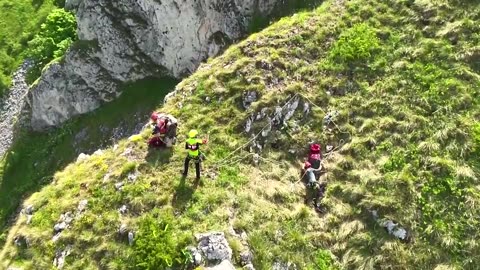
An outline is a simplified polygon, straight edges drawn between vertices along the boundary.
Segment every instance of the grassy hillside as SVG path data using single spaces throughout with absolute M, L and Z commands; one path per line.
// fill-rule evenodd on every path
M 23 59 L 22 54 L 27 47 L 27 42 L 33 38 L 35 34 L 40 31 L 40 27 L 51 10 L 55 9 L 55 4 L 61 1 L 49 0 L 0 0 L 0 90 L 0 95 L 9 85 L 11 81 L 10 77 Z
M 13 265 L 28 269 L 49 269 L 57 251 L 72 247 L 64 269 L 141 269 L 142 260 L 157 261 L 157 269 L 166 268 L 166 261 L 172 261 L 174 268 L 181 268 L 185 259 L 181 251 L 194 241 L 193 234 L 213 230 L 226 231 L 237 265 L 244 246 L 230 231 L 246 232 L 256 269 L 270 269 L 277 262 L 291 262 L 301 269 L 477 269 L 480 261 L 479 244 L 480 186 L 478 181 L 480 166 L 479 50 L 480 6 L 476 1 L 397 1 L 354 0 L 350 1 L 326 1 L 320 8 L 283 19 L 226 51 L 224 55 L 210 61 L 176 87 L 177 94 L 160 109 L 178 116 L 182 135 L 192 127 L 210 135 L 210 144 L 203 148 L 208 158 L 204 165 L 207 176 L 198 186 L 191 177 L 182 182 L 180 174 L 185 153 L 181 144 L 172 150 L 149 151 L 143 141 L 122 140 L 117 147 L 105 149 L 102 153 L 66 166 L 54 175 L 53 182 L 27 198 L 23 205 L 33 205 L 35 209 L 30 225 L 22 214 L 10 228 L 0 258 L 3 267 Z M 326 174 L 322 178 L 328 185 L 324 201 L 325 213 L 317 214 L 305 201 L 306 188 L 300 180 L 300 162 L 310 141 L 333 145 L 337 148 L 325 161 Z M 411 240 L 405 244 L 389 234 L 371 217 L 374 210 L 383 218 L 396 220 L 412 234 Z M 251 130 L 245 131 L 245 124 L 259 114 L 274 115 L 277 107 L 292 108 L 297 100 L 300 104 L 295 113 L 282 124 L 270 126 L 265 117 L 253 122 Z M 88 205 L 54 243 L 53 228 L 60 215 L 68 211 L 78 214 L 77 205 L 86 198 Z M 131 246 L 117 232 L 122 223 L 135 232 L 136 242 Z M 247 110 L 242 107 L 242 98 L 246 91 L 256 91 L 258 98 Z M 262 145 L 259 166 L 252 165 L 252 136 L 255 143 Z M 330 110 L 339 111 L 333 125 L 324 126 L 323 117 Z M 16 235 L 28 239 L 29 247 L 13 245 Z M 129 212 L 120 215 L 118 209 L 125 204 Z M 309 103 L 310 113 L 304 114 L 302 106 Z M 146 140 L 149 131 L 141 134 Z M 115 188 L 123 182 L 122 190 Z
M 80 153 L 92 153 L 99 147 L 105 147 L 112 146 L 112 141 L 123 138 L 128 135 L 121 135 L 132 131 L 139 123 L 139 119 L 143 119 L 148 116 L 163 99 L 166 94 L 174 88 L 176 81 L 169 79 L 150 79 L 125 86 L 124 93 L 120 98 L 104 106 L 100 109 L 84 117 L 80 117 L 69 122 L 60 129 L 54 130 L 47 133 L 24 133 L 19 136 L 16 143 L 8 154 L 0 160 L 0 228 L 5 227 L 8 218 L 12 215 L 22 200 L 22 196 L 29 194 L 52 181 L 55 172 L 62 169 L 77 158 Z M 0 238 L 0 243 L 3 243 L 5 235 Z M 120 132 L 120 127 L 126 132 Z

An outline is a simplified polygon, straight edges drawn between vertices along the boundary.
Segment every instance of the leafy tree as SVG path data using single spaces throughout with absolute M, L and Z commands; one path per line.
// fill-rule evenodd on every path
M 39 76 L 43 67 L 55 58 L 62 57 L 71 44 L 76 38 L 76 21 L 73 14 L 63 9 L 58 8 L 53 10 L 47 17 L 45 22 L 41 26 L 40 32 L 32 40 L 28 42 L 29 49 L 27 51 L 27 57 L 35 61 L 35 65 L 29 72 L 29 81 L 31 82 Z

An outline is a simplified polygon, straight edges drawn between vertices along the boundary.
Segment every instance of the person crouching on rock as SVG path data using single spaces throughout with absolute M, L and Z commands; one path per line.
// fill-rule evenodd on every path
M 167 117 L 159 117 L 159 115 L 155 112 L 151 115 L 151 119 L 153 122 L 153 129 L 152 133 L 153 137 L 149 139 L 148 145 L 152 147 L 158 148 L 166 146 L 165 139 L 167 132 L 168 132 L 169 120 Z
M 196 181 L 200 181 L 200 164 L 204 158 L 203 154 L 202 154 L 199 149 L 201 144 L 202 145 L 208 143 L 208 139 L 199 139 L 197 138 L 198 134 L 198 130 L 191 130 L 188 135 L 188 138 L 186 142 L 186 146 L 185 147 L 188 151 L 187 157 L 185 159 L 184 166 L 183 177 L 186 178 L 188 174 L 189 164 L 191 160 L 194 160 L 196 169 Z

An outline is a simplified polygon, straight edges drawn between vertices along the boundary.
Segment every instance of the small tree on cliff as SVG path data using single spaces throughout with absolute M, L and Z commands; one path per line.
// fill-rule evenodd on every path
M 29 48 L 26 53 L 27 58 L 34 60 L 35 64 L 29 73 L 28 79 L 30 82 L 39 77 L 44 66 L 54 59 L 63 56 L 73 41 L 76 40 L 76 27 L 77 27 L 75 18 L 73 14 L 63 9 L 54 9 L 47 17 L 45 22 L 41 26 L 40 33 L 35 36 L 28 44 Z

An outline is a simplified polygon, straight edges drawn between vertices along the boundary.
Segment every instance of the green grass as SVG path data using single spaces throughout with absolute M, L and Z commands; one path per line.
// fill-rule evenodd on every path
M 69 122 L 60 128 L 46 133 L 27 133 L 21 134 L 17 141 L 12 147 L 9 153 L 5 155 L 1 163 L 0 178 L 0 224 L 3 228 L 8 218 L 18 206 L 22 199 L 23 195 L 29 194 L 42 186 L 51 182 L 54 173 L 74 161 L 80 152 L 91 153 L 101 145 L 105 147 L 111 146 L 110 138 L 113 134 L 113 129 L 120 125 L 131 128 L 138 124 L 136 115 L 145 118 L 158 104 L 162 102 L 164 97 L 175 86 L 175 81 L 167 79 L 162 80 L 151 79 L 125 86 L 125 93 L 118 99 L 108 104 L 84 117 L 80 117 Z M 131 169 L 131 163 L 125 163 L 122 171 L 127 174 Z M 75 137 L 80 133 L 84 133 L 86 137 Z
M 144 141 L 121 141 L 118 147 L 106 149 L 103 154 L 59 168 L 51 183 L 27 198 L 23 205 L 33 204 L 37 210 L 29 226 L 21 215 L 5 234 L 6 243 L 0 253 L 1 266 L 19 265 L 26 269 L 50 266 L 55 250 L 71 244 L 73 249 L 66 263 L 66 269 L 127 269 L 135 267 L 141 245 L 152 251 L 159 247 L 147 240 L 149 233 L 167 241 L 169 253 L 150 252 L 164 258 L 180 258 L 179 250 L 194 243 L 193 235 L 212 230 L 225 231 L 234 251 L 234 263 L 239 264 L 238 253 L 246 246 L 230 231 L 246 232 L 248 245 L 254 254 L 254 264 L 257 269 L 271 269 L 275 263 L 293 263 L 300 269 L 476 269 L 480 258 L 478 246 L 480 192 L 478 188 L 480 136 L 479 71 L 476 65 L 480 6 L 473 1 L 352 1 L 328 1 L 313 11 L 305 11 L 283 19 L 226 51 L 223 55 L 209 61 L 194 74 L 176 86 L 177 94 L 160 109 L 180 119 L 180 145 L 170 150 L 149 152 Z M 321 178 L 329 184 L 324 202 L 326 213 L 319 216 L 305 201 L 305 186 L 297 180 L 300 176 L 300 161 L 306 154 L 308 142 L 313 140 L 339 147 L 325 162 L 326 174 Z M 247 119 L 265 109 L 269 115 L 298 92 L 299 108 L 282 129 L 275 129 L 267 138 L 257 138 L 264 145 L 259 166 L 253 166 L 250 144 L 225 161 L 230 152 L 246 143 L 268 123 L 266 119 L 254 122 L 248 134 L 243 131 Z M 184 136 L 192 127 L 210 135 L 210 144 L 202 148 L 208 158 L 204 164 L 205 176 L 202 183 L 194 184 L 192 175 L 183 182 L 180 176 L 185 151 L 182 146 Z M 88 209 L 56 243 L 50 241 L 52 228 L 61 213 L 75 209 L 79 200 L 89 199 Z M 389 235 L 373 219 L 370 210 L 376 210 L 381 218 L 395 219 L 412 233 L 412 241 L 404 243 Z M 142 237 L 132 247 L 116 233 L 123 222 Z M 171 226 L 167 234 L 158 234 L 143 221 L 157 217 L 160 224 L 163 214 Z M 240 102 L 246 90 L 256 90 L 260 99 L 245 110 Z M 33 244 L 25 251 L 13 245 L 13 237 L 18 234 L 27 237 Z M 325 128 L 322 120 L 327 110 L 339 111 L 335 124 Z M 304 102 L 316 103 L 306 117 L 301 110 Z M 128 215 L 120 216 L 116 210 L 124 203 L 130 209 Z M 134 183 L 126 181 L 130 172 L 139 174 Z M 117 182 L 126 182 L 121 192 L 114 189 Z M 145 140 L 150 135 L 145 131 L 141 135 Z M 127 148 L 130 156 L 122 155 Z
M 0 34 L 0 95 L 7 89 L 11 82 L 11 76 L 23 59 L 23 53 L 27 47 L 27 42 L 33 38 L 35 34 L 40 31 L 40 27 L 51 10 L 55 8 L 55 0 L 1 0 L 0 3 Z

